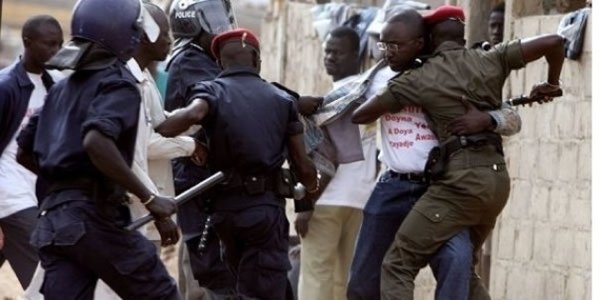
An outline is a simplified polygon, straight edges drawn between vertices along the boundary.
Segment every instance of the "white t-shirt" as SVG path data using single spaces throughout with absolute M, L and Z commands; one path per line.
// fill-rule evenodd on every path
M 32 114 L 43 105 L 47 92 L 43 84 L 40 74 L 27 73 L 28 77 L 34 85 L 34 89 L 31 95 L 27 111 L 21 123 L 21 127 L 17 131 L 8 145 L 0 157 L 0 219 L 25 209 L 36 206 L 38 202 L 35 193 L 35 189 L 36 175 L 31 172 L 19 164 L 16 160 L 16 155 L 18 147 L 16 139 L 20 131 L 28 122 Z
M 365 160 L 339 165 L 334 176 L 319 199 L 315 204 L 319 205 L 344 206 L 363 209 L 368 199 L 375 184 L 376 178 L 376 127 L 372 125 L 359 125 L 359 129 L 362 143 L 363 153 Z M 334 83 L 334 88 L 346 82 L 346 78 Z
M 380 117 L 381 139 L 381 152 L 379 156 L 379 160 L 392 170 L 398 173 L 419 173 L 423 172 L 429 151 L 438 144 L 437 138 L 429 127 L 425 115 L 420 107 L 412 106 L 408 106 L 396 113 L 389 113 L 385 114 Z M 368 98 L 372 97 L 377 92 L 386 86 L 388 81 L 397 74 L 388 67 L 386 67 L 378 72 L 375 76 L 369 92 L 374 92 Z

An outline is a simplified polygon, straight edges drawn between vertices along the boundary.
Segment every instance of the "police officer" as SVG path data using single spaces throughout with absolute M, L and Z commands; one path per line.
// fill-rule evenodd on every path
M 495 134 L 491 133 L 463 136 L 453 135 L 446 130 L 449 120 L 466 112 L 463 102 L 467 101 L 481 109 L 488 110 L 500 107 L 502 87 L 511 70 L 521 68 L 527 63 L 544 56 L 549 64 L 548 81 L 534 86 L 530 97 L 550 97 L 560 93 L 559 80 L 564 54 L 562 37 L 554 34 L 503 43 L 488 51 L 464 48 L 464 24 L 455 16 L 464 14 L 459 7 L 443 6 L 432 13 L 426 19 L 431 28 L 434 53 L 422 67 L 406 72 L 390 81 L 386 89 L 357 109 L 354 116 L 356 122 L 370 122 L 387 111 L 396 112 L 406 105 L 415 104 L 422 106 L 430 118 L 430 125 L 440 140 L 440 147 L 431 153 L 435 176 L 427 191 L 417 202 L 401 226 L 390 249 L 387 253 L 382 267 L 381 290 L 383 299 L 413 299 L 414 279 L 420 269 L 426 265 L 430 257 L 442 244 L 464 228 L 470 228 L 472 241 L 475 249 L 479 249 L 492 228 L 508 197 L 509 189 L 509 180 L 502 153 L 501 139 Z M 414 26 L 406 43 L 423 36 L 422 26 Z
M 230 3 L 224 0 L 177 0 L 172 3 L 170 14 L 171 27 L 175 40 L 173 52 L 167 64 L 168 75 L 165 102 L 165 110 L 171 111 L 185 106 L 185 94 L 188 88 L 197 82 L 214 79 L 221 71 L 210 51 L 210 42 L 215 35 L 233 28 L 235 23 Z M 188 202 L 178 211 L 177 220 L 183 232 L 183 240 L 186 246 L 180 248 L 179 262 L 180 270 L 180 288 L 192 297 L 203 291 L 195 291 L 197 284 L 190 284 L 191 276 L 187 275 L 189 268 L 201 287 L 205 287 L 218 294 L 227 294 L 234 291 L 234 278 L 221 259 L 219 241 L 210 224 L 209 215 L 199 196 L 193 201 Z M 180 193 L 206 178 L 209 174 L 206 168 L 197 165 L 188 157 L 175 159 L 173 165 L 176 195 Z M 202 130 L 192 135 L 200 142 L 205 143 L 205 136 Z M 204 243 L 199 242 L 204 236 Z
M 302 125 L 299 120 L 293 96 L 262 80 L 258 74 L 260 69 L 260 46 L 255 36 L 249 30 L 239 29 L 220 34 L 214 40 L 210 48 L 224 70 L 214 81 L 197 83 L 190 91 L 189 104 L 181 116 L 193 123 L 199 122 L 206 128 L 210 143 L 208 160 L 210 171 L 224 171 L 228 176 L 227 183 L 219 188 L 211 198 L 211 203 L 214 209 L 215 228 L 224 245 L 226 261 L 235 272 L 237 280 L 237 292 L 244 297 L 263 299 L 284 299 L 286 294 L 286 271 L 290 268 L 288 254 L 289 225 L 284 210 L 285 201 L 276 188 L 282 165 L 287 155 L 300 181 L 307 187 L 308 193 L 315 194 L 319 187 L 314 166 L 306 154 L 303 142 Z M 157 129 L 162 133 L 170 136 L 186 128 L 169 125 L 170 118 Z
M 48 193 L 41 207 L 40 217 L 31 239 L 32 244 L 37 247 L 43 267 L 46 271 L 42 291 L 46 299 L 92 299 L 95 285 L 99 278 L 106 282 L 123 299 L 179 299 L 175 282 L 168 274 L 156 253 L 155 246 L 138 232 L 129 232 L 122 229 L 130 220 L 125 191 L 135 194 L 154 216 L 164 245 L 175 244 L 179 238 L 176 225 L 169 218 L 176 208 L 172 199 L 151 194 L 130 170 L 133 154 L 141 98 L 134 78 L 125 66 L 125 61 L 131 58 L 141 38 L 143 18 L 141 1 L 133 0 L 80 0 L 75 6 L 71 24 L 72 40 L 47 63 L 59 69 L 74 69 L 74 74 L 52 87 L 40 115 L 32 119 L 19 136 L 20 160 L 50 183 Z M 106 15 L 115 16 L 107 20 Z

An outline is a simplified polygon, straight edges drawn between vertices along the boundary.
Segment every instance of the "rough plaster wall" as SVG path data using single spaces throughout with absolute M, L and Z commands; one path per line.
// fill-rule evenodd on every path
M 563 299 L 568 300 L 591 299 L 591 92 L 591 22 L 589 22 L 586 34 L 585 51 L 578 61 L 565 60 L 562 75 L 564 96 L 551 103 L 520 108 L 523 125 L 521 133 L 505 141 L 505 151 L 512 181 L 510 199 L 498 221 L 494 234 L 491 273 L 491 298 L 500 300 L 539 299 Z M 555 32 L 562 15 L 525 17 L 516 19 L 509 24 L 508 37 L 517 38 Z M 543 59 L 510 76 L 504 95 L 513 96 L 528 92 L 534 83 L 545 80 L 547 65 Z

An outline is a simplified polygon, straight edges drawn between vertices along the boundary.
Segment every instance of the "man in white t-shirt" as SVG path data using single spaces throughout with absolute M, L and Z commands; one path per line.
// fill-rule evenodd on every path
M 63 35 L 61 27 L 54 17 L 46 15 L 40 15 L 29 18 L 22 28 L 22 39 L 24 47 L 24 52 L 20 60 L 0 71 L 0 125 L 2 129 L 0 133 L 0 227 L 4 235 L 4 247 L 0 250 L 15 272 L 22 287 L 26 289 L 29 285 L 38 262 L 37 250 L 28 242 L 37 219 L 36 176 L 16 161 L 17 149 L 16 137 L 19 132 L 28 122 L 31 115 L 43 105 L 47 92 L 55 80 L 45 69 L 44 64 L 56 53 L 63 43 Z

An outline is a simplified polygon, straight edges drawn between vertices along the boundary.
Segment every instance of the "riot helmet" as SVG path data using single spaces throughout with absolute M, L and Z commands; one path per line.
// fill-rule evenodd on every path
M 71 33 L 73 38 L 81 38 L 98 44 L 104 47 L 116 56 L 122 61 L 126 61 L 132 57 L 140 41 L 143 30 L 143 14 L 142 5 L 140 0 L 80 0 L 75 4 L 71 24 Z
M 71 24 L 72 39 L 59 50 L 57 54 L 46 63 L 47 68 L 60 69 L 100 69 L 114 63 L 117 59 L 125 62 L 133 56 L 140 42 L 144 31 L 150 40 L 155 40 L 159 33 L 159 27 L 143 6 L 141 0 L 79 0 L 74 6 Z
M 212 35 L 216 35 L 232 29 L 237 25 L 230 0 L 174 0 L 170 9 L 170 19 L 172 31 L 175 38 L 192 38 L 198 36 L 202 31 Z

